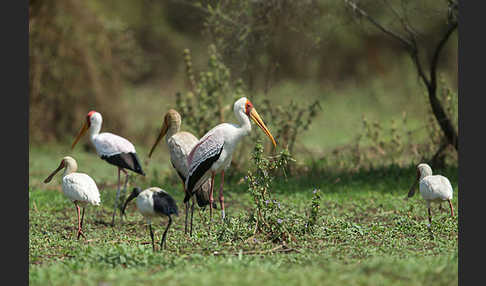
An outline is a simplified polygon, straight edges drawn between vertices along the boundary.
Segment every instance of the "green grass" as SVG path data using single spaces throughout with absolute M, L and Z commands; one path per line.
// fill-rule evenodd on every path
M 105 223 L 110 222 L 116 186 L 116 169 L 99 159 L 93 151 L 87 152 L 79 150 L 71 153 L 59 146 L 44 146 L 30 149 L 29 220 L 29 279 L 31 285 L 131 285 L 142 282 L 148 285 L 208 285 L 227 284 L 248 285 L 257 283 L 299 285 L 458 285 L 458 215 L 451 219 L 447 206 L 441 211 L 433 207 L 433 238 L 428 231 L 425 205 L 419 194 L 408 201 L 404 200 L 415 174 L 413 167 L 405 168 L 392 167 L 354 173 L 335 173 L 327 171 L 300 174 L 287 178 L 277 178 L 272 185 L 272 197 L 282 203 L 283 225 L 290 227 L 303 222 L 293 220 L 285 213 L 307 214 L 309 210 L 313 189 L 321 189 L 320 213 L 314 234 L 298 235 L 284 245 L 268 241 L 261 234 L 250 238 L 247 219 L 253 204 L 242 175 L 229 173 L 225 181 L 225 198 L 228 220 L 224 225 L 219 219 L 219 211 L 215 212 L 213 230 L 209 235 L 207 221 L 209 212 L 196 210 L 194 216 L 194 233 L 192 239 L 185 235 L 181 187 L 176 175 L 165 162 L 168 158 L 163 151 L 145 166 L 147 178 L 136 177 L 131 184 L 143 187 L 160 186 L 173 195 L 178 203 L 180 213 L 169 232 L 166 251 L 153 253 L 145 224 L 134 203 L 129 205 L 124 223 L 112 228 Z M 100 187 L 102 206 L 87 208 L 84 227 L 87 240 L 75 240 L 77 218 L 73 204 L 64 197 L 60 188 L 60 174 L 49 184 L 43 184 L 42 180 L 57 167 L 62 156 L 70 154 L 78 161 L 79 171 L 89 173 Z M 453 205 L 457 211 L 457 167 L 443 170 L 434 170 L 449 177 L 454 187 Z M 159 243 L 167 219 L 154 220 L 155 239 Z M 143 162 L 147 150 L 141 149 L 140 156 Z

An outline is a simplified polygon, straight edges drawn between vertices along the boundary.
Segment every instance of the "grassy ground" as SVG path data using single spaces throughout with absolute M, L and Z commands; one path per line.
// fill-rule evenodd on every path
M 284 178 L 276 178 L 271 190 L 274 199 L 282 203 L 282 225 L 291 228 L 303 222 L 291 219 L 286 213 L 309 213 L 313 189 L 321 189 L 320 212 L 314 233 L 297 236 L 285 243 L 273 243 L 258 235 L 251 236 L 247 217 L 253 203 L 242 174 L 233 174 L 225 180 L 225 198 L 228 221 L 222 224 L 217 210 L 211 234 L 207 230 L 208 211 L 196 211 L 194 217 L 195 230 L 192 239 L 185 235 L 181 187 L 175 174 L 166 163 L 168 159 L 164 152 L 158 153 L 150 163 L 144 162 L 147 178 L 135 177 L 131 184 L 142 187 L 161 186 L 176 198 L 180 213 L 169 232 L 166 251 L 153 253 L 145 223 L 133 204 L 129 205 L 124 223 L 112 228 L 106 224 L 111 220 L 116 185 L 116 169 L 99 159 L 93 151 L 85 152 L 80 148 L 73 152 L 61 146 L 31 147 L 29 165 L 29 276 L 31 285 L 132 285 L 136 282 L 143 282 L 147 285 L 215 285 L 222 283 L 245 285 L 263 283 L 273 285 L 343 285 L 458 285 L 458 226 L 457 215 L 451 219 L 447 206 L 443 209 L 433 208 L 433 237 L 427 230 L 426 209 L 421 197 L 417 195 L 408 201 L 403 200 L 415 175 L 414 168 L 390 168 L 352 174 L 346 173 L 317 172 Z M 77 241 L 75 237 L 77 220 L 74 205 L 63 196 L 60 186 L 60 174 L 48 185 L 41 183 L 58 165 L 63 155 L 71 155 L 78 161 L 79 171 L 89 173 L 100 187 L 102 206 L 87 208 L 84 229 L 87 239 Z M 454 187 L 453 205 L 457 210 L 457 167 L 443 170 L 433 170 L 449 177 Z M 154 222 L 155 237 L 159 243 L 167 220 L 163 218 Z M 136 147 L 143 162 L 148 150 Z

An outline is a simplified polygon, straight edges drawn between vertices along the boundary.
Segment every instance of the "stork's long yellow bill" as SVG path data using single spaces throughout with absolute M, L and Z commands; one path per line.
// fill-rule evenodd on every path
M 155 149 L 155 148 L 159 142 L 167 132 L 168 131 L 168 127 L 167 118 L 165 118 L 164 121 L 161 131 L 158 136 L 158 137 L 152 147 L 149 153 L 148 157 L 150 158 L 152 154 Z
M 270 139 L 275 147 L 276 147 L 276 143 L 273 136 L 272 135 L 257 112 L 255 108 L 252 108 L 250 112 L 250 116 L 255 123 L 261 128 Z
M 74 148 L 77 143 L 84 134 L 88 129 L 88 124 L 86 121 L 76 137 L 75 140 L 72 145 L 72 149 Z

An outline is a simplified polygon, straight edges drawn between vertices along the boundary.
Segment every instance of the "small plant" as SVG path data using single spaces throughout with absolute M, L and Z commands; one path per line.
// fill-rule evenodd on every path
M 255 203 L 255 208 L 252 216 L 254 219 L 254 234 L 259 233 L 265 236 L 270 240 L 274 242 L 289 241 L 293 233 L 298 228 L 296 222 L 303 219 L 295 213 L 284 208 L 279 201 L 273 199 L 270 192 L 272 179 L 276 169 L 284 169 L 292 158 L 287 151 L 281 151 L 277 156 L 271 157 L 264 157 L 262 142 L 258 141 L 255 146 L 253 154 L 253 162 L 256 169 L 253 173 L 249 169 L 247 177 L 248 189 Z
M 314 228 L 316 224 L 318 218 L 320 206 L 321 198 L 319 189 L 314 189 L 311 204 L 310 213 L 307 224 L 306 225 L 305 232 L 310 232 L 310 233 L 314 232 Z

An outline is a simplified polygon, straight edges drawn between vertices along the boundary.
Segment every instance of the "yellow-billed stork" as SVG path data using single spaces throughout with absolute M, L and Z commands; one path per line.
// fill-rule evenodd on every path
M 90 141 L 94 146 L 98 155 L 107 162 L 118 167 L 118 179 L 114 210 L 112 218 L 112 225 L 114 227 L 116 211 L 120 194 L 120 172 L 125 173 L 125 181 L 123 193 L 125 194 L 128 180 L 128 174 L 124 169 L 128 169 L 144 176 L 145 174 L 138 159 L 135 148 L 131 142 L 120 136 L 107 132 L 100 133 L 102 122 L 102 117 L 100 113 L 95 111 L 90 111 L 86 117 L 86 121 L 85 122 L 75 139 L 72 145 L 72 150 L 87 130 L 89 130 Z
M 455 216 L 454 215 L 453 207 L 451 201 L 453 197 L 453 189 L 449 179 L 441 175 L 432 175 L 432 169 L 428 164 L 422 163 L 417 166 L 417 176 L 415 181 L 410 189 L 408 194 L 408 198 L 414 195 L 417 183 L 419 184 L 419 189 L 421 195 L 425 201 L 428 209 L 428 218 L 429 222 L 428 227 L 430 227 L 432 218 L 431 213 L 431 203 L 438 203 L 440 204 L 444 201 L 448 201 L 450 208 L 451 216 Z
M 87 174 L 76 172 L 78 167 L 76 162 L 71 156 L 65 156 L 62 160 L 58 168 L 51 173 L 44 181 L 44 183 L 49 183 L 57 172 L 64 168 L 64 172 L 62 176 L 62 188 L 64 195 L 70 199 L 74 204 L 77 210 L 78 220 L 78 227 L 77 240 L 81 235 L 85 238 L 82 228 L 85 210 L 85 206 L 89 204 L 97 206 L 101 204 L 100 196 L 98 188 L 94 180 Z M 83 206 L 82 215 L 80 219 L 80 209 L 79 205 Z
M 259 126 L 270 139 L 276 148 L 276 142 L 268 129 L 252 104 L 246 97 L 242 97 L 234 103 L 234 113 L 240 125 L 235 124 L 223 123 L 216 126 L 205 134 L 198 142 L 189 154 L 188 159 L 189 172 L 185 182 L 186 190 L 186 195 L 184 199 L 184 203 L 188 201 L 193 194 L 195 189 L 211 175 L 210 202 L 210 217 L 212 217 L 212 206 L 213 200 L 214 178 L 216 173 L 221 172 L 221 183 L 219 193 L 219 200 L 222 212 L 222 218 L 224 219 L 225 215 L 223 191 L 224 177 L 224 170 L 228 168 L 232 160 L 233 153 L 239 141 L 251 131 L 251 127 L 250 118 Z
M 171 164 L 179 176 L 182 182 L 182 188 L 185 193 L 185 182 L 188 172 L 187 158 L 193 147 L 197 144 L 198 140 L 193 134 L 184 131 L 180 131 L 181 121 L 181 116 L 175 109 L 169 109 L 165 115 L 161 130 L 149 153 L 149 158 L 151 158 L 153 152 L 158 144 L 164 136 L 169 150 Z M 209 203 L 210 179 L 208 178 L 199 188 L 195 190 L 195 196 L 197 199 L 198 206 L 202 208 L 208 205 Z M 188 214 L 188 202 L 184 205 L 186 206 L 185 217 L 185 233 L 187 233 L 188 223 L 187 224 Z M 192 234 L 192 226 L 194 206 L 194 199 L 193 199 L 191 210 L 190 236 Z
M 171 215 L 174 214 L 178 217 L 178 209 L 175 200 L 164 190 L 157 187 L 153 187 L 143 190 L 137 187 L 135 187 L 130 195 L 125 202 L 122 209 L 122 213 L 124 213 L 128 203 L 135 198 L 138 211 L 143 215 L 147 222 L 152 242 L 153 251 L 155 252 L 154 237 L 151 225 L 152 218 L 166 215 L 169 220 L 166 228 L 163 234 L 160 245 L 161 250 L 164 246 L 164 241 L 166 247 L 166 236 L 172 221 Z

